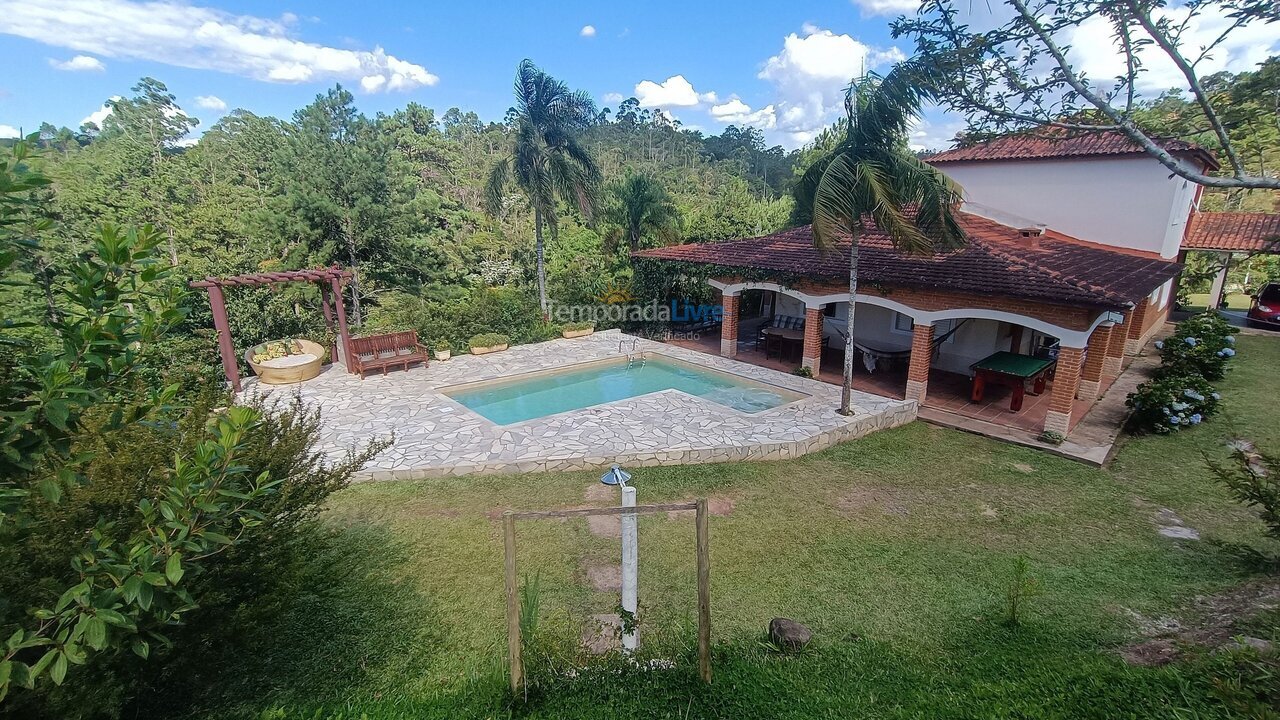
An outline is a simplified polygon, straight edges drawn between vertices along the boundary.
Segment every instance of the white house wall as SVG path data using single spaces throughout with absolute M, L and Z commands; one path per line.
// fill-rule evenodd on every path
M 1170 259 L 1176 255 L 1195 197 L 1195 184 L 1173 176 L 1154 159 L 1140 156 L 1120 158 L 1082 158 L 1028 161 L 939 163 L 937 167 L 963 187 L 968 211 L 1007 223 L 1007 217 L 994 215 L 1007 213 L 1088 241 L 1152 252 Z

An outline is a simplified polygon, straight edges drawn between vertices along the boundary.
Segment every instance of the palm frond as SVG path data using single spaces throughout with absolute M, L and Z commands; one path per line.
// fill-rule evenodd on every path
M 503 158 L 494 165 L 489 174 L 484 190 L 484 203 L 486 212 L 493 217 L 501 213 L 507 188 L 511 182 L 511 158 Z

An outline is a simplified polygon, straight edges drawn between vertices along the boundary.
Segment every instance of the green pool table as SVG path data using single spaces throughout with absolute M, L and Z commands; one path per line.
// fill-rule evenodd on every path
M 999 351 L 971 365 L 973 373 L 971 399 L 981 403 L 987 383 L 1009 386 L 1014 388 L 1009 410 L 1016 412 L 1021 411 L 1026 390 L 1025 383 L 1030 380 L 1033 384 L 1032 393 L 1038 395 L 1044 391 L 1046 382 L 1051 379 L 1056 368 L 1056 360 L 1014 353 L 1006 351 Z

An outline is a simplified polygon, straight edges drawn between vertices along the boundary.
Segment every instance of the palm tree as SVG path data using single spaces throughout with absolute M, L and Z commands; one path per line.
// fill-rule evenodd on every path
M 642 237 L 646 234 L 653 234 L 668 242 L 677 238 L 680 224 L 680 213 L 669 195 L 657 179 L 645 173 L 635 173 L 612 185 L 610 191 L 612 203 L 604 209 L 603 218 L 617 229 L 606 238 L 611 246 L 615 246 L 621 236 L 625 236 L 633 253 L 639 249 Z
M 576 207 L 591 223 L 596 207 L 596 196 L 601 180 L 601 172 L 588 151 L 575 139 L 575 133 L 591 125 L 595 117 L 595 105 L 586 93 L 572 91 L 562 82 L 551 77 L 527 59 L 519 64 L 515 85 L 516 104 L 511 114 L 515 132 L 510 154 L 491 169 L 485 190 L 485 205 L 489 215 L 498 216 L 502 211 L 508 188 L 514 184 L 525 196 L 534 213 L 539 301 L 544 317 L 548 316 L 543 230 L 544 222 L 554 242 L 558 237 L 559 219 L 557 203 L 560 199 Z
M 922 103 L 931 97 L 929 70 L 904 62 L 882 77 L 871 73 L 853 82 L 846 91 L 846 117 L 843 122 L 844 137 L 831 152 L 816 162 L 805 173 L 795 189 L 797 219 L 811 221 L 814 244 L 820 251 L 830 251 L 838 241 L 849 240 L 849 301 L 842 396 L 839 413 L 850 415 L 854 349 L 854 312 L 857 289 L 859 244 L 868 221 L 887 234 L 899 251 L 924 254 L 935 249 L 954 248 L 964 243 L 964 235 L 953 213 L 961 200 L 960 188 L 941 173 L 919 159 L 908 149 L 906 139 L 910 123 L 919 116 Z

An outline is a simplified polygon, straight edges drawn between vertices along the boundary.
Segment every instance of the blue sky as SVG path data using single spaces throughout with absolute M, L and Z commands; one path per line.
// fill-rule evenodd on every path
M 244 2 L 229 0 L 142 3 L 129 0 L 49 0 L 18 2 L 0 0 L 0 61 L 7 70 L 0 79 L 0 127 L 33 129 L 42 121 L 76 127 L 110 96 L 126 94 L 139 77 L 152 76 L 166 83 L 184 109 L 207 127 L 231 107 L 284 118 L 338 81 L 353 91 L 363 112 L 391 111 L 413 100 L 442 112 L 452 105 L 478 112 L 483 119 L 499 119 L 511 103 L 511 83 L 517 63 L 526 56 L 575 88 L 587 90 L 603 105 L 616 108 L 618 96 L 635 96 L 706 132 L 717 133 L 731 122 L 762 127 L 771 141 L 794 147 L 836 116 L 841 85 L 860 68 L 884 67 L 898 55 L 888 31 L 889 19 L 910 0 L 827 0 L 803 3 L 724 4 L 667 1 L 621 4 L 572 0 L 535 7 L 529 3 Z
M 517 63 L 526 56 L 571 86 L 589 91 L 602 106 L 614 107 L 628 95 L 711 134 L 731 123 L 759 126 L 770 142 L 797 148 L 840 114 L 843 85 L 866 69 L 884 70 L 909 49 L 889 36 L 890 18 L 916 9 L 919 0 L 813 0 L 801 3 L 716 3 L 658 0 L 625 4 L 568 0 L 538 4 L 459 1 L 423 3 L 203 0 L 0 0 L 0 138 L 35 129 L 42 120 L 74 128 L 145 75 L 165 81 L 184 109 L 208 127 L 229 110 L 240 106 L 259 114 L 286 117 L 338 81 L 353 91 L 361 110 L 371 115 L 416 101 L 441 112 L 452 106 L 475 111 L 486 120 L 499 120 L 511 103 L 511 83 Z M 1121 68 L 1110 28 L 1097 17 L 1077 28 L 1068 39 L 1072 58 L 1093 78 L 1114 77 Z M 1245 70 L 1280 49 L 1280 34 L 1257 22 L 1220 47 L 1200 71 Z M 934 108 L 913 132 L 915 147 L 941 148 L 964 123 Z M 1176 68 L 1155 58 L 1145 64 L 1142 89 L 1152 93 L 1178 83 Z M 1190 27 L 1190 43 L 1210 42 L 1230 21 L 1214 6 Z M 980 16 L 965 19 L 978 26 L 1009 12 L 1001 3 L 957 2 Z M 1186 7 L 1174 0 L 1161 13 L 1178 17 Z

